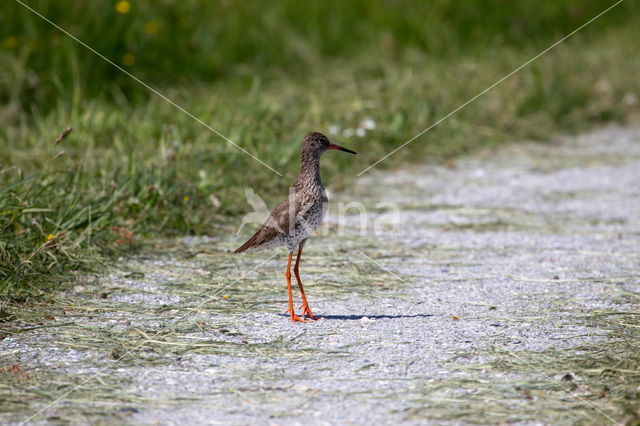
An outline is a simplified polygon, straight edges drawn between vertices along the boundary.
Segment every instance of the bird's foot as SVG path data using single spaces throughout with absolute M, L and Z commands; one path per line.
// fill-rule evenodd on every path
M 295 322 L 299 321 L 300 322 L 310 322 L 306 318 L 313 320 L 319 320 L 320 318 L 313 315 L 308 305 L 302 303 L 298 309 L 302 309 L 302 318 L 298 317 L 295 313 L 291 314 L 291 309 L 288 309 L 282 313 L 286 314 L 290 314 L 291 321 Z
M 313 315 L 308 305 L 303 304 L 301 307 L 301 309 L 303 309 L 302 313 L 302 317 L 305 318 L 308 316 L 308 317 L 313 320 L 317 320 L 321 319 Z
M 303 318 L 305 317 L 301 318 L 299 317 L 295 314 L 291 314 L 290 319 L 293 322 L 308 322 L 310 321 Z

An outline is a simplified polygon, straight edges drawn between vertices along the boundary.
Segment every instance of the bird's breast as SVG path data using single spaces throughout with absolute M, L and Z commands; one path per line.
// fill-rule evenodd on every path
M 328 199 L 323 189 L 321 187 L 316 191 L 307 193 L 305 199 L 304 203 L 296 219 L 296 229 L 295 233 L 300 238 L 305 238 L 311 234 L 322 224 L 328 205 Z

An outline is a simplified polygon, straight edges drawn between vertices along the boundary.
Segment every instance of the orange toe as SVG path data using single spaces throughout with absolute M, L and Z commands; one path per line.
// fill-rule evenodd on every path
M 313 320 L 318 320 L 319 318 L 313 315 L 309 307 L 307 306 L 303 309 L 302 314 L 303 318 L 308 317 Z
M 292 314 L 290 318 L 292 322 L 309 322 L 309 321 L 303 318 L 301 318 L 294 314 Z

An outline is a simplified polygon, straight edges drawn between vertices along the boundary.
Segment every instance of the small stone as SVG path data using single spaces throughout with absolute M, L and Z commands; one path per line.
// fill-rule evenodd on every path
M 110 356 L 111 358 L 115 360 L 119 360 L 124 357 L 125 353 L 119 348 L 115 348 L 111 351 Z
M 572 374 L 568 373 L 563 376 L 562 375 L 561 381 L 566 382 L 572 381 L 574 380 L 574 376 Z

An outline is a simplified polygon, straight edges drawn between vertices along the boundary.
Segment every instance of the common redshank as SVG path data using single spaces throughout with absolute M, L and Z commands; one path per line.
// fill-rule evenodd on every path
M 327 196 L 321 181 L 319 164 L 321 155 L 328 150 L 338 150 L 353 154 L 356 152 L 331 143 L 327 137 L 317 132 L 311 132 L 305 136 L 301 149 L 301 160 L 300 173 L 288 196 L 272 211 L 269 217 L 261 227 L 251 238 L 234 252 L 239 253 L 283 246 L 287 246 L 289 253 L 285 275 L 288 293 L 289 308 L 287 312 L 292 322 L 306 322 L 307 317 L 313 320 L 319 319 L 312 314 L 305 294 L 299 272 L 299 266 L 303 248 L 309 236 L 319 227 L 323 220 L 328 206 Z M 293 268 L 298 284 L 302 301 L 302 318 L 296 315 L 293 304 L 291 277 L 291 266 L 294 249 L 298 247 L 297 257 Z

